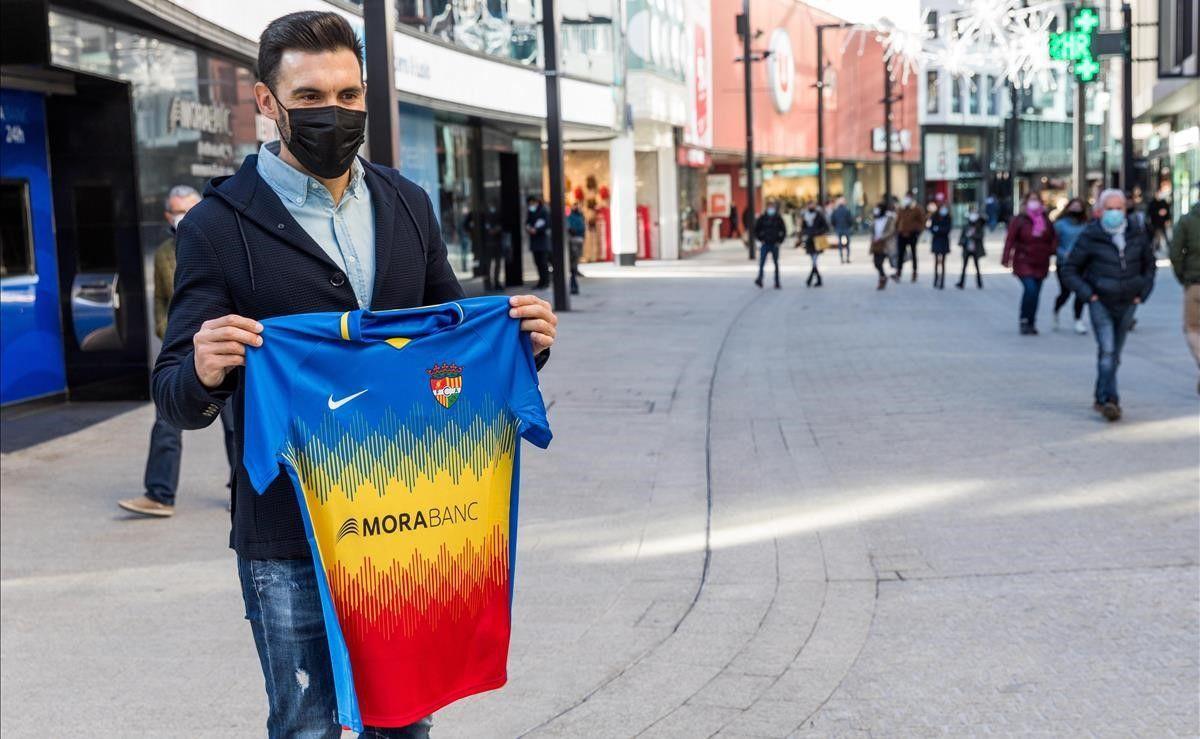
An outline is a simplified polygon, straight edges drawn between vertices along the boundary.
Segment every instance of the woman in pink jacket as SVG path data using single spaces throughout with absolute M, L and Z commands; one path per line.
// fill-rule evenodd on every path
M 1040 193 L 1032 192 L 1027 195 L 1022 211 L 1009 222 L 1002 262 L 1003 267 L 1010 267 L 1023 286 L 1023 293 L 1020 305 L 1020 333 L 1025 336 L 1038 334 L 1035 324 L 1041 286 L 1049 271 L 1050 261 L 1056 251 L 1057 235 L 1046 214 Z

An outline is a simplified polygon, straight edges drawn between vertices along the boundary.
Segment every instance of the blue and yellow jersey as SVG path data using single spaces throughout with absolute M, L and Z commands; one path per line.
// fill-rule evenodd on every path
M 317 572 L 336 685 L 340 722 L 347 727 L 406 725 L 461 697 L 498 687 L 506 681 L 519 476 L 519 437 L 546 448 L 551 437 L 528 338 L 510 316 L 507 298 L 490 296 L 417 309 L 293 315 L 263 320 L 263 346 L 247 350 L 244 463 L 254 487 L 262 493 L 283 468 L 289 474 L 298 497 Z

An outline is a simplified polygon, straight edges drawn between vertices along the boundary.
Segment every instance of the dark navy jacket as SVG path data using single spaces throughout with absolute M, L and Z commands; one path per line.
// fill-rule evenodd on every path
M 177 270 L 164 343 L 153 373 L 153 394 L 160 413 L 170 423 L 185 430 L 209 426 L 227 402 L 233 402 L 238 459 L 243 445 L 243 371 L 231 371 L 223 385 L 211 391 L 201 384 L 195 371 L 192 338 L 203 322 L 231 313 L 259 320 L 280 315 L 309 312 L 357 310 L 358 305 L 350 283 L 338 267 L 291 216 L 273 190 L 256 174 L 257 155 L 250 155 L 236 174 L 211 181 L 202 200 L 180 223 L 177 230 Z M 374 208 L 375 242 L 375 278 L 371 308 L 378 310 L 415 307 L 459 299 L 465 296 L 448 261 L 433 208 L 425 192 L 395 171 L 362 161 Z M 308 558 L 310 554 L 298 506 L 288 475 L 280 475 L 263 496 L 255 495 L 244 467 L 239 463 L 234 475 L 230 546 L 249 559 Z
M 1097 220 L 1089 223 L 1077 238 L 1062 268 L 1064 283 L 1082 299 L 1089 300 L 1093 294 L 1105 305 L 1115 308 L 1122 308 L 1130 305 L 1135 297 L 1145 302 L 1153 289 L 1156 269 L 1155 257 L 1147 235 L 1143 229 L 1129 220 L 1125 234 L 1125 247 L 1123 255 Z

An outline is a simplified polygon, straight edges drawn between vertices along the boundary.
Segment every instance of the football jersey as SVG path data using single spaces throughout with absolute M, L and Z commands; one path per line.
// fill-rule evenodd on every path
M 528 336 L 510 316 L 507 297 L 484 297 L 414 309 L 290 315 L 263 320 L 263 346 L 247 349 L 244 463 L 255 490 L 263 493 L 282 468 L 293 480 L 315 566 L 332 662 L 340 723 L 350 728 L 405 726 L 462 697 L 502 686 L 506 679 L 519 479 L 519 438 L 546 448 L 551 438 Z

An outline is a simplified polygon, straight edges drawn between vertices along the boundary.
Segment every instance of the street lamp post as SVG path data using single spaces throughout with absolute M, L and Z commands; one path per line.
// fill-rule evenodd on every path
M 892 153 L 891 146 L 892 124 L 892 105 L 894 101 L 892 94 L 892 76 L 889 62 L 885 59 L 884 64 L 884 125 L 884 202 L 890 206 L 892 195 Z
M 742 59 L 744 71 L 744 97 L 746 140 L 745 167 L 747 174 L 747 200 L 744 215 L 747 231 L 748 257 L 751 261 L 755 258 L 756 247 L 754 238 L 755 202 L 756 191 L 754 172 L 755 168 L 754 149 L 752 77 L 752 45 L 753 37 L 750 20 L 750 0 L 743 0 L 743 14 L 738 20 L 738 27 L 741 32 L 742 42 Z
M 562 144 L 559 78 L 558 74 L 557 29 L 554 0 L 542 0 L 544 64 L 546 87 L 546 102 L 547 156 L 548 160 L 550 229 L 552 250 L 551 254 L 554 308 L 560 312 L 570 310 L 570 299 L 567 287 L 567 276 L 565 271 L 569 262 L 565 254 L 563 149 Z
M 1132 16 L 1131 5 L 1127 2 L 1122 4 L 1121 9 L 1123 26 L 1122 33 L 1122 154 L 1121 187 L 1128 195 L 1133 196 L 1134 152 L 1132 132 L 1133 124 L 1132 80 L 1133 72 L 1132 43 Z
M 816 25 L 817 75 L 815 86 L 817 90 L 817 155 L 818 177 L 818 202 L 823 204 L 826 199 L 826 168 L 824 118 L 824 76 L 825 66 L 824 61 L 823 34 L 826 29 L 841 29 L 853 27 L 852 23 L 831 23 Z
M 364 0 L 363 7 L 366 75 L 371 82 L 367 89 L 367 99 L 370 161 L 386 166 L 395 168 L 399 166 L 399 150 L 398 101 L 395 84 L 394 59 L 395 0 Z

